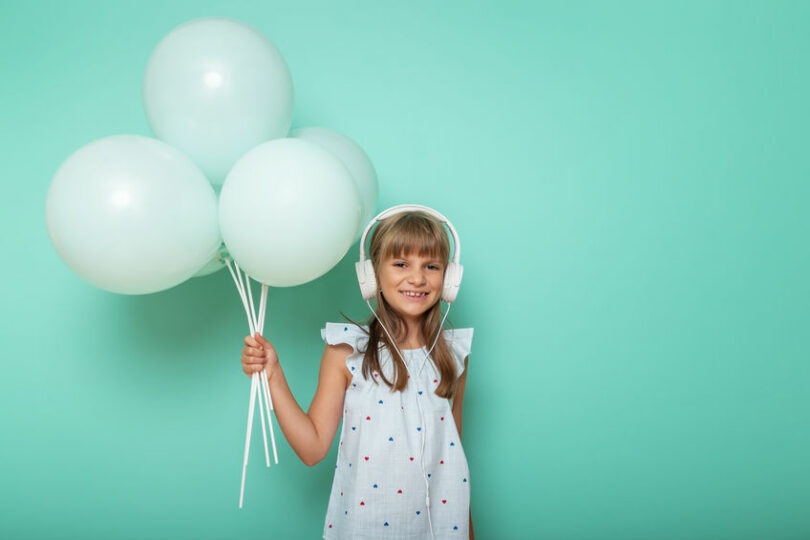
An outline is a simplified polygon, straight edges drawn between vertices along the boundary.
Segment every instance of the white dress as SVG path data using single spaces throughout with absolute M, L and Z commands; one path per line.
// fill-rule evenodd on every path
M 434 539 L 469 538 L 469 470 L 450 406 L 450 401 L 434 393 L 440 378 L 431 358 L 425 359 L 427 348 L 402 350 L 412 378 L 402 392 L 393 391 L 375 374 L 367 380 L 362 375 L 363 356 L 368 340 L 366 334 L 352 323 L 327 323 L 321 334 L 327 344 L 348 343 L 354 350 L 345 361 L 354 378 L 346 392 L 336 468 L 323 533 L 324 539 L 431 539 L 431 523 Z M 450 347 L 459 377 L 464 369 L 464 360 L 470 352 L 473 328 L 444 330 L 444 337 Z M 380 351 L 380 367 L 387 379 L 392 381 L 392 357 L 386 348 Z

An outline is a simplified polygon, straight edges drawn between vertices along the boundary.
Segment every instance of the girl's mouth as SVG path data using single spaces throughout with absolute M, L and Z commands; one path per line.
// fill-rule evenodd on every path
M 427 292 L 400 291 L 400 292 L 408 301 L 415 302 L 420 302 L 424 300 L 428 296 Z

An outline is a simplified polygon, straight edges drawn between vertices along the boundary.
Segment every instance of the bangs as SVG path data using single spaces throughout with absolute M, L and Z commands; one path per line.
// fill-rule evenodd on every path
M 422 257 L 429 257 L 438 259 L 446 264 L 449 259 L 449 242 L 446 232 L 441 224 L 422 213 L 415 212 L 396 216 L 400 218 L 394 221 L 381 238 L 380 253 L 382 260 L 389 257 L 408 256 L 413 252 Z

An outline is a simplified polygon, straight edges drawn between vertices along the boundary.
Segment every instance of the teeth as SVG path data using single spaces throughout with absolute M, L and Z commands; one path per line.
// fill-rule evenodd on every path
M 427 293 L 414 293 L 405 291 L 407 292 L 402 293 L 408 296 L 417 297 L 419 297 L 423 296 Z

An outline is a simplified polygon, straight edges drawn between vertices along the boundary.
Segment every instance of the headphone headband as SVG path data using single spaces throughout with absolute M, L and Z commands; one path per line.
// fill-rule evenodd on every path
M 441 299 L 449 304 L 455 300 L 460 285 L 463 272 L 463 268 L 460 262 L 460 241 L 456 231 L 452 224 L 445 216 L 433 209 L 422 205 L 412 204 L 402 204 L 390 208 L 380 213 L 368 223 L 361 237 L 360 246 L 360 259 L 355 265 L 362 296 L 367 301 L 375 296 L 377 285 L 372 261 L 366 258 L 365 245 L 367 235 L 375 223 L 395 214 L 410 211 L 422 211 L 445 223 L 450 230 L 454 241 L 454 250 L 453 259 L 449 262 L 445 271 Z
M 366 239 L 368 234 L 375 223 L 398 213 L 416 210 L 426 212 L 446 224 L 450 230 L 454 241 L 454 246 L 453 262 L 459 265 L 460 257 L 460 241 L 455 229 L 450 221 L 443 215 L 437 211 L 426 206 L 415 204 L 400 204 L 387 209 L 381 212 L 369 222 L 365 229 L 361 238 L 359 249 L 360 261 L 366 260 L 365 247 Z

